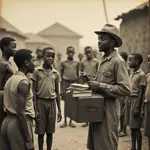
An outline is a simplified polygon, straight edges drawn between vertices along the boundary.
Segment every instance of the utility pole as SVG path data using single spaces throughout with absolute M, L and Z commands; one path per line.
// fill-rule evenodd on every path
M 108 18 L 106 6 L 105 0 L 103 0 L 103 5 L 104 11 L 106 22 L 107 23 L 109 23 Z

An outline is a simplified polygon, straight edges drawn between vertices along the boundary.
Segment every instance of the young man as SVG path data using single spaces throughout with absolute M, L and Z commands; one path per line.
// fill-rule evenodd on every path
M 126 126 L 124 123 L 125 117 L 125 102 L 127 97 L 121 97 L 120 99 L 119 97 L 120 107 L 120 124 L 119 137 L 123 137 L 127 135 Z M 120 56 L 123 58 L 126 63 L 127 66 L 128 54 L 125 52 L 120 52 Z M 128 70 L 128 65 L 127 68 Z
M 98 44 L 99 50 L 100 52 L 104 52 L 104 56 L 103 57 L 100 65 L 98 71 L 95 81 L 91 81 L 88 83 L 91 88 L 96 92 L 104 95 L 105 102 L 104 109 L 104 114 L 103 121 L 94 123 L 94 122 L 90 123 L 89 129 L 88 144 L 88 149 L 93 150 L 117 150 L 118 148 L 118 138 L 119 116 L 119 104 L 117 99 L 121 96 L 125 96 L 130 94 L 131 90 L 130 82 L 125 62 L 119 55 L 115 49 L 113 48 L 122 46 L 122 41 L 120 37 L 118 36 L 119 32 L 117 28 L 114 26 L 110 24 L 106 24 L 102 30 L 94 32 L 98 35 Z
M 144 110 L 143 108 L 144 116 L 144 135 L 148 137 L 148 145 L 149 149 L 147 150 L 150 150 L 150 126 L 149 128 L 150 122 L 150 73 L 148 73 L 146 77 L 146 89 L 145 96 L 145 100 L 143 105 L 145 106 L 143 106 Z M 150 55 L 148 55 L 148 66 L 150 69 Z
M 129 67 L 133 69 L 133 73 L 130 75 L 130 79 L 132 88 L 132 92 L 130 96 L 128 97 L 130 104 L 130 113 L 129 122 L 129 126 L 131 130 L 132 150 L 141 150 L 142 140 L 142 136 L 140 128 L 141 128 L 142 123 L 142 119 L 140 113 L 141 115 L 142 101 L 143 101 L 146 82 L 146 78 L 145 74 L 141 69 L 140 67 L 143 61 L 143 59 L 142 55 L 138 53 L 133 53 L 135 54 L 131 54 L 129 58 Z M 137 147 L 136 145 L 137 142 Z
M 67 56 L 67 60 L 62 62 L 61 66 L 61 70 L 62 84 L 62 95 L 64 99 L 64 103 L 65 101 L 65 94 L 67 90 L 67 88 L 71 85 L 69 84 L 76 83 L 79 81 L 79 62 L 75 61 L 73 57 L 74 57 L 75 51 L 75 49 L 73 47 L 69 46 L 68 48 L 67 46 L 67 50 L 66 52 Z M 59 127 L 63 128 L 67 126 L 67 119 L 65 107 L 64 105 L 64 124 Z M 73 128 L 77 127 L 73 124 L 71 119 L 70 118 L 69 126 Z
M 86 47 L 85 47 L 84 51 L 86 58 L 86 59 L 81 62 L 81 72 L 85 72 L 87 74 L 92 78 L 95 78 L 96 74 L 98 69 L 99 63 L 97 59 L 94 59 L 93 54 L 93 52 L 92 47 L 88 46 Z M 81 126 L 83 127 L 87 127 L 88 125 L 88 123 L 86 123 Z
M 38 47 L 36 50 L 36 67 L 40 67 L 39 66 L 43 65 L 43 51 L 41 47 Z
M 0 46 L 2 53 L 2 58 L 0 60 L 0 127 L 1 129 L 1 125 L 4 118 L 3 103 L 3 93 L 4 87 L 6 83 L 6 82 L 13 74 L 13 70 L 10 60 L 9 62 L 10 57 L 12 57 L 14 55 L 15 51 L 14 49 L 16 48 L 16 43 L 15 39 L 14 39 L 10 37 L 5 37 L 0 40 Z
M 35 116 L 35 114 L 33 104 L 33 99 L 32 101 L 33 95 L 31 85 L 26 77 L 27 73 L 31 73 L 34 71 L 35 63 L 34 65 L 35 58 L 31 50 L 22 49 L 20 50 L 19 50 L 15 53 L 14 60 L 16 64 L 19 69 L 11 78 L 9 78 L 5 86 L 4 91 L 4 110 L 7 114 L 2 124 L 1 133 L 1 150 L 33 150 L 34 148 L 33 142 L 32 123 Z
M 39 150 L 43 150 L 44 135 L 46 132 L 47 136 L 47 150 L 52 150 L 53 134 L 55 132 L 56 112 L 56 104 L 54 103 L 57 103 L 58 112 L 57 117 L 57 122 L 60 122 L 62 117 L 61 115 L 60 98 L 60 82 L 61 80 L 60 75 L 57 70 L 54 69 L 52 65 L 53 65 L 55 57 L 55 51 L 54 49 L 50 47 L 47 47 L 43 49 L 43 56 L 44 64 L 41 66 L 37 67 L 34 73 L 32 78 L 33 82 L 34 98 L 36 102 L 36 106 L 37 110 L 36 114 L 38 114 L 37 116 L 39 117 L 37 121 L 36 122 L 35 133 L 38 134 L 38 142 Z

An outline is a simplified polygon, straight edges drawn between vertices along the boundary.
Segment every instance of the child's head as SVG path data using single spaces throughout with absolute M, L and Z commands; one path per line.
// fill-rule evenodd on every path
M 57 59 L 60 60 L 61 60 L 62 54 L 61 53 L 57 53 Z
M 129 67 L 135 69 L 133 68 L 140 67 L 141 63 L 142 65 L 143 59 L 143 58 L 141 54 L 139 53 L 133 53 L 135 54 L 131 54 L 129 57 Z
M 43 56 L 43 51 L 41 47 L 38 47 L 36 50 L 37 59 L 38 58 L 42 58 Z
M 92 47 L 88 46 L 86 47 L 85 47 L 84 51 L 86 56 L 88 60 L 91 60 L 93 58 L 93 54 Z
M 49 65 L 51 66 L 54 62 L 55 56 L 55 50 L 51 47 L 47 47 L 43 49 L 43 56 L 44 64 Z
M 82 60 L 84 56 L 82 53 L 79 53 L 78 55 L 79 61 L 83 61 Z
M 68 59 L 73 59 L 75 52 L 75 51 L 74 47 L 70 46 L 66 48 L 68 49 L 67 50 L 66 53 L 68 57 Z
M 125 52 L 120 52 L 120 55 L 124 60 L 126 63 L 128 59 L 128 54 Z
M 97 58 L 98 52 L 97 50 L 93 50 L 93 54 L 94 58 Z

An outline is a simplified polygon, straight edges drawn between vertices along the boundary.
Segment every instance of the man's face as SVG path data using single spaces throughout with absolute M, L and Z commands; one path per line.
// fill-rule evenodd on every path
M 16 50 L 16 41 L 11 41 L 9 45 L 8 46 L 7 48 L 6 46 L 6 51 L 5 52 L 10 56 L 14 56 L 14 55 L 16 51 L 15 48 Z
M 98 47 L 100 52 L 105 52 L 111 47 L 112 43 L 113 40 L 112 40 L 111 36 L 107 35 L 109 34 L 104 33 L 100 33 L 98 36 Z
M 150 70 L 150 55 L 148 55 L 148 66 Z
M 31 53 L 32 58 L 30 60 L 28 66 L 28 71 L 29 73 L 33 73 L 36 65 L 35 64 L 35 57 L 34 53 Z
M 73 48 L 69 48 L 67 51 L 67 54 L 69 59 L 73 59 L 75 53 Z
M 50 66 L 54 63 L 55 55 L 55 51 L 51 49 L 47 49 L 49 50 L 46 50 L 43 56 L 43 59 L 45 64 Z
M 85 54 L 88 60 L 91 60 L 93 56 L 92 49 L 90 48 L 88 49 L 86 49 Z

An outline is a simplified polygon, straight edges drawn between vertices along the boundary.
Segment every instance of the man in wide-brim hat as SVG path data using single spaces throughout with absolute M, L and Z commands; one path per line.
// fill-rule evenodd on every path
M 95 81 L 89 81 L 89 86 L 95 91 L 99 94 L 103 94 L 105 103 L 104 106 L 104 117 L 102 122 L 90 123 L 89 129 L 88 142 L 87 147 L 91 150 L 117 150 L 118 146 L 118 137 L 119 115 L 119 104 L 117 98 L 128 95 L 131 93 L 131 89 L 130 82 L 127 69 L 125 62 L 117 52 L 114 47 L 119 47 L 122 45 L 122 41 L 120 37 L 119 38 L 119 33 L 118 29 L 114 26 L 110 24 L 106 24 L 101 31 L 97 31 L 95 32 L 98 36 L 98 43 L 99 51 L 104 53 Z

